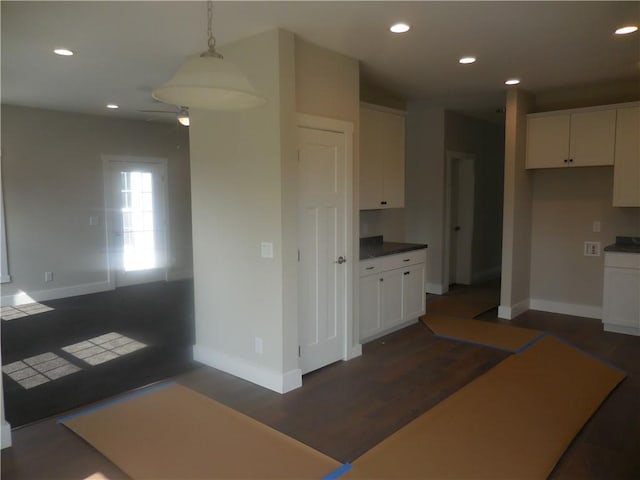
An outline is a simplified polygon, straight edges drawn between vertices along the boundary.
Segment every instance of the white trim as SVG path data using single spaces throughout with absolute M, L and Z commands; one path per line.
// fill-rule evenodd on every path
M 444 259 L 443 266 L 444 270 L 442 276 L 443 282 L 446 286 L 451 284 L 450 272 L 451 268 L 451 233 L 452 229 L 451 220 L 452 193 L 453 193 L 452 185 L 453 181 L 452 174 L 452 164 L 455 159 L 472 162 L 473 180 L 474 189 L 471 193 L 472 197 L 472 204 L 475 212 L 475 175 L 476 155 L 457 151 L 447 150 L 445 162 L 445 203 L 443 215 L 444 225 L 444 238 L 443 251 Z M 473 250 L 474 215 L 472 215 L 471 222 L 471 250 L 469 258 L 469 272 L 471 277 L 473 273 L 472 270 L 473 258 L 472 256 Z M 467 279 L 471 282 L 471 278 Z
M 0 275 L 0 283 L 7 283 L 11 282 L 11 276 L 9 275 Z
M 494 279 L 499 278 L 501 274 L 501 267 L 502 266 L 498 265 L 480 272 L 472 273 L 472 283 L 481 282 Z
M 619 333 L 623 334 L 640 336 L 640 327 L 627 326 L 619 325 L 608 323 L 603 323 L 603 329 L 608 332 Z
M 296 369 L 283 373 L 254 364 L 244 359 L 232 356 L 228 354 L 200 345 L 194 345 L 193 350 L 193 356 L 194 360 L 261 386 L 279 393 L 286 393 L 302 386 L 302 374 L 300 369 Z
M 308 128 L 319 130 L 325 130 L 345 134 L 345 139 L 350 143 L 349 148 L 353 142 L 348 133 L 352 135 L 354 130 L 353 123 L 335 119 L 306 114 L 298 113 L 297 116 L 297 127 Z M 352 147 L 347 150 L 352 153 Z
M 575 316 L 598 319 L 602 319 L 602 307 L 589 305 L 577 304 L 537 299 L 530 299 L 530 309 Z
M 512 306 L 506 306 L 500 305 L 498 308 L 498 318 L 510 320 L 515 318 L 530 309 L 530 302 L 528 298 Z
M 627 102 L 615 104 L 601 105 L 586 107 L 569 109 L 548 111 L 532 113 L 526 115 L 527 118 L 535 118 L 544 117 L 574 113 L 610 110 L 640 106 L 640 102 L 636 101 L 631 102 Z
M 1 425 L 1 450 L 12 446 L 11 426 L 5 419 Z
M 193 278 L 193 269 L 183 268 L 181 269 L 167 270 L 166 277 L 166 281 L 171 281 L 184 280 Z
M 369 342 L 385 336 L 409 326 L 418 323 L 419 317 L 401 323 L 370 336 L 365 338 L 360 341 L 363 343 L 367 343 Z
M 362 355 L 362 344 L 358 343 L 348 350 L 344 359 L 346 361 L 353 359 Z
M 365 109 L 389 113 L 405 117 L 407 115 L 407 111 L 405 110 L 398 109 L 384 106 L 370 103 L 366 102 L 360 102 L 360 107 Z
M 0 302 L 1 306 L 12 306 L 35 302 L 50 300 L 96 293 L 113 290 L 113 285 L 108 281 L 107 281 L 63 287 L 53 289 L 28 292 L 21 292 L 1 297 Z
M 442 295 L 448 292 L 449 288 L 442 284 L 432 283 L 426 283 L 425 286 L 426 293 L 440 295 Z

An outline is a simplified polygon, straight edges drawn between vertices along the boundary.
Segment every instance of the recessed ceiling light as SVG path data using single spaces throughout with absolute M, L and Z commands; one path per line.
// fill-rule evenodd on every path
M 111 109 L 118 109 L 119 107 L 119 105 L 115 104 L 108 104 L 107 103 L 106 108 Z
M 75 53 L 71 50 L 64 48 L 57 48 L 53 51 L 56 55 L 65 56 L 73 56 L 74 54 Z
M 506 83 L 504 84 L 509 85 L 516 85 L 520 83 L 520 80 L 518 79 L 510 79 L 504 82 Z
M 409 31 L 411 27 L 408 25 L 404 23 L 399 23 L 395 24 L 390 27 L 390 31 L 394 33 L 404 33 Z
M 632 33 L 638 31 L 638 26 L 633 25 L 629 25 L 629 26 L 622 27 L 615 30 L 615 34 L 622 35 Z
M 463 57 L 459 59 L 459 63 L 462 64 L 471 64 L 475 62 L 477 58 L 473 57 L 469 56 L 470 57 Z

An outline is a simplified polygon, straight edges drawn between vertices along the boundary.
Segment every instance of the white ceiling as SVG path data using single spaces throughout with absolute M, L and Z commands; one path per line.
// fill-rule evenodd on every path
M 502 106 L 507 77 L 522 78 L 522 88 L 535 92 L 552 88 L 639 76 L 640 35 L 614 36 L 615 27 L 640 21 L 640 2 L 599 2 L 400 2 L 396 1 L 320 2 L 247 2 L 235 1 L 214 3 L 214 33 L 220 46 L 279 26 L 311 42 L 358 59 L 364 80 L 407 98 L 457 109 L 494 108 Z M 150 118 L 137 110 L 165 108 L 151 99 L 151 89 L 165 82 L 187 56 L 206 50 L 206 5 L 204 1 L 123 1 L 19 2 L 1 1 L 2 103 L 125 117 Z M 397 20 L 412 24 L 412 31 L 403 35 L 392 35 L 387 28 Z M 60 45 L 76 51 L 75 57 L 57 57 L 50 52 Z M 466 67 L 456 61 L 463 55 L 475 55 L 479 61 Z M 107 111 L 103 106 L 111 101 L 122 106 L 118 111 Z

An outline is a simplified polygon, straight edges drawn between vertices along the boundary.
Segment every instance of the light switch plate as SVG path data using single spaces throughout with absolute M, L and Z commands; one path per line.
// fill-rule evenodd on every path
M 273 258 L 273 243 L 269 242 L 262 242 L 261 245 L 261 257 L 264 258 Z

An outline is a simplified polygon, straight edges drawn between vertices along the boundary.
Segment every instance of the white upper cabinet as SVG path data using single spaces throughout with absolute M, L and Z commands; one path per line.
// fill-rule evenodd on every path
M 620 207 L 640 207 L 640 105 L 618 109 L 617 114 L 613 196 L 613 206 Z
M 371 107 L 362 104 L 360 111 L 360 210 L 394 208 L 404 207 L 405 138 L 405 118 L 403 114 L 389 109 Z
M 527 116 L 527 133 L 526 168 L 557 168 L 575 166 L 593 166 L 614 165 L 614 147 L 616 135 L 616 108 L 608 108 L 595 110 L 592 109 L 532 114 Z

